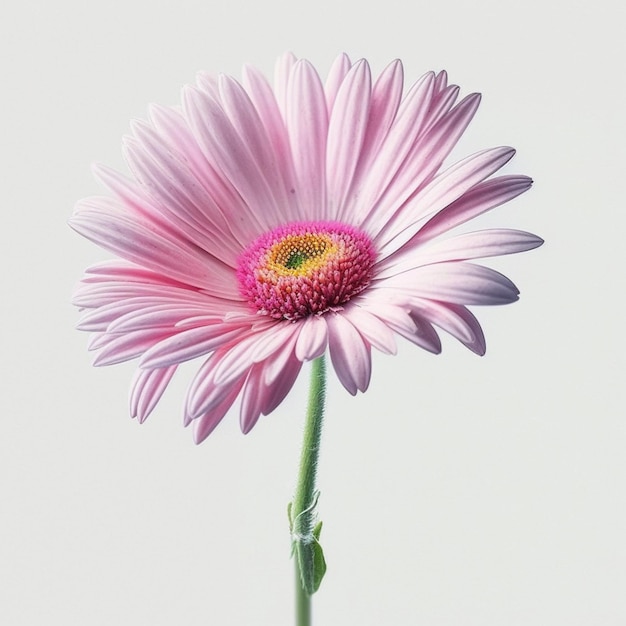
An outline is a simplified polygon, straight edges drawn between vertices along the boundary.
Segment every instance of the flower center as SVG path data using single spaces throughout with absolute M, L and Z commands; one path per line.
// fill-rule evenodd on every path
M 367 287 L 372 279 L 375 254 L 373 244 L 368 236 L 354 228 L 337 222 L 295 222 L 277 228 L 260 236 L 240 256 L 237 273 L 241 294 L 261 313 L 279 319 L 297 319 L 340 307 Z

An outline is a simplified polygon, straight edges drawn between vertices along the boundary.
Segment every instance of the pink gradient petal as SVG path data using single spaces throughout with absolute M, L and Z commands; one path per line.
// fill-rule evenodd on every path
M 364 308 L 354 305 L 346 307 L 343 314 L 358 331 L 367 342 L 385 354 L 396 354 L 397 349 L 393 333 L 388 325 L 384 323 L 381 319 L 370 313 Z
M 448 85 L 448 75 L 446 71 L 442 70 L 436 74 L 435 83 L 435 93 L 439 93 L 446 89 Z
M 270 388 L 277 384 L 281 386 L 281 378 L 289 379 L 289 371 L 295 358 L 301 366 L 302 362 L 295 355 L 295 347 L 299 334 L 299 330 L 288 337 L 283 346 L 266 359 L 264 370 L 264 384 Z
M 400 327 L 409 332 L 415 331 L 415 325 L 410 316 L 411 311 L 411 307 L 408 303 L 410 298 L 397 293 L 392 295 L 387 290 L 374 287 L 364 294 L 360 295 L 356 302 L 358 306 L 364 309 L 368 312 L 378 317 L 386 323 L 393 324 L 394 329 Z
M 268 198 L 264 205 L 268 219 L 272 225 L 280 224 L 284 218 L 284 213 L 292 211 L 290 194 L 288 194 L 282 174 L 281 167 L 282 163 L 278 160 L 262 121 L 253 103 L 247 93 L 239 83 L 230 77 L 222 75 L 219 79 L 219 87 L 222 105 L 227 116 L 249 152 L 260 174 L 258 184 L 262 184 L 268 188 Z
M 280 370 L 281 374 L 278 376 L 268 373 L 268 370 L 277 369 L 273 364 L 276 359 L 271 359 L 264 369 L 265 376 L 264 381 L 268 388 L 263 409 L 263 414 L 268 415 L 280 405 L 292 388 L 301 370 L 303 363 L 293 355 L 290 355 L 288 359 Z
M 128 311 L 110 323 L 109 331 L 118 333 L 151 328 L 173 328 L 186 322 L 200 318 L 206 323 L 207 316 L 202 315 L 206 309 L 206 304 L 202 306 L 177 303 L 168 303 L 162 299 L 153 304 L 156 299 L 146 298 L 140 298 L 146 301 L 139 306 L 137 302 L 127 303 Z M 221 322 L 221 316 L 215 313 L 208 318 L 214 323 Z
M 165 367 L 194 359 L 207 354 L 245 333 L 247 328 L 218 323 L 212 325 L 186 329 L 178 332 L 174 335 L 163 340 L 145 351 L 139 362 L 140 367 L 149 369 Z
M 341 53 L 335 60 L 332 65 L 324 86 L 324 90 L 326 95 L 327 107 L 328 111 L 332 112 L 337 94 L 342 84 L 352 65 L 351 61 L 347 54 Z
M 357 184 L 355 185 L 353 197 L 359 202 L 361 208 L 357 215 L 363 222 L 362 226 L 367 226 L 367 215 L 375 208 L 376 203 L 392 180 L 412 147 L 420 132 L 422 123 L 427 113 L 433 86 L 433 75 L 430 73 L 423 76 L 413 87 L 402 102 L 394 121 L 383 142 L 371 162 L 367 164 L 367 169 L 359 167 Z
M 472 351 L 480 356 L 485 355 L 486 345 L 484 336 L 481 326 L 475 317 L 466 307 L 450 303 L 443 303 L 430 300 L 419 300 L 414 303 L 420 314 L 431 322 L 457 339 Z
M 171 234 L 159 233 L 153 225 L 140 223 L 119 213 L 116 205 L 104 198 L 97 198 L 80 202 L 77 206 L 74 215 L 68 222 L 72 228 L 90 240 L 130 261 L 161 273 L 170 278 L 208 291 L 217 295 L 238 297 L 237 289 L 231 278 L 232 274 L 222 265 L 209 256 L 188 243 L 175 239 Z
M 156 130 L 173 149 L 177 150 L 195 176 L 212 197 L 219 213 L 214 219 L 222 219 L 228 226 L 233 237 L 241 246 L 245 245 L 247 238 L 245 227 L 247 223 L 242 224 L 237 220 L 232 220 L 232 216 L 245 214 L 247 210 L 245 203 L 229 181 L 224 178 L 221 174 L 206 158 L 187 121 L 179 111 L 152 105 L 150 111 L 153 124 Z
M 238 244 L 229 231 L 228 225 L 212 197 L 203 187 L 184 161 L 168 150 L 164 150 L 154 132 L 146 125 L 135 124 L 134 128 L 137 138 L 125 140 L 125 155 L 133 173 L 150 195 L 152 200 L 169 222 L 175 226 L 182 236 L 232 267 L 236 265 Z
M 430 322 L 429 322 L 422 316 L 417 313 L 412 313 L 411 316 L 415 326 L 411 332 L 407 332 L 402 326 L 398 327 L 390 324 L 396 332 L 419 347 L 433 354 L 439 354 L 442 348 L 440 338 Z
M 480 100 L 479 94 L 472 94 L 466 98 L 449 113 L 439 120 L 432 128 L 415 138 L 398 167 L 394 169 L 396 177 L 379 203 L 373 205 L 363 225 L 374 224 L 376 228 L 380 228 L 394 216 L 404 201 L 422 185 L 430 181 L 435 173 L 457 142 L 477 110 Z M 432 79 L 430 82 L 429 101 L 432 96 Z M 422 126 L 424 113 L 420 117 Z
M 288 52 L 279 57 L 275 65 L 274 79 L 276 99 L 284 119 L 286 117 L 289 83 L 292 71 L 297 61 L 297 57 L 292 52 Z
M 402 96 L 403 69 L 400 61 L 396 60 L 387 67 L 376 81 L 372 90 L 368 122 L 356 171 L 352 181 L 351 189 L 343 207 L 338 206 L 338 218 L 349 220 L 354 220 L 362 208 L 363 204 L 360 196 L 364 178 L 371 172 L 372 164 L 395 118 Z
M 244 67 L 243 83 L 257 111 L 269 140 L 277 163 L 276 167 L 282 178 L 282 185 L 291 198 L 289 202 L 296 212 L 300 211 L 296 196 L 291 191 L 296 187 L 294 167 L 285 125 L 277 102 L 271 87 L 263 75 L 254 67 Z M 307 219 L 305 210 L 301 215 L 301 219 Z
M 91 348 L 100 350 L 93 362 L 93 366 L 100 366 L 111 365 L 120 363 L 137 358 L 143 354 L 155 344 L 162 341 L 168 337 L 168 333 L 160 329 L 148 329 L 150 330 L 139 331 L 118 335 L 100 335 L 97 342 L 92 342 Z
M 216 306 L 216 310 L 222 310 L 227 307 L 231 310 L 237 307 L 236 301 L 217 298 L 189 289 L 185 289 L 172 284 L 168 284 L 167 278 L 163 277 L 163 284 L 130 280 L 94 280 L 88 276 L 76 289 L 72 301 L 73 305 L 85 308 L 95 308 L 118 304 L 123 300 L 138 298 L 162 298 L 171 302 L 178 298 L 183 302 L 193 302 L 193 295 L 197 296 L 199 301 L 194 302 L 200 304 L 200 300 L 206 304 L 207 300 Z
M 131 390 L 129 400 L 131 417 L 136 418 L 140 424 L 144 422 L 154 409 L 175 373 L 177 366 L 172 366 L 161 369 L 145 370 L 138 369 L 131 384 Z
M 344 315 L 330 313 L 327 317 L 329 336 L 329 351 L 333 366 L 341 383 L 351 395 L 355 395 L 358 390 L 364 392 L 368 388 L 371 374 L 371 355 L 369 343 L 365 341 L 358 331 Z
M 121 260 L 110 260 L 89 266 L 85 271 L 85 275 L 82 280 L 83 283 L 120 282 L 133 284 L 138 283 L 143 283 L 147 285 L 154 285 L 166 287 L 174 286 L 188 290 L 192 293 L 197 293 L 197 290 L 192 290 L 183 283 L 169 280 L 160 273 L 152 271 L 144 267 L 126 262 Z
M 328 206 L 329 210 L 334 213 L 342 206 L 351 184 L 354 172 L 356 168 L 366 131 L 369 114 L 369 104 L 371 89 L 371 79 L 369 67 L 365 61 L 359 61 L 351 69 L 339 89 L 329 122 L 326 165 L 328 194 L 331 201 Z
M 402 99 L 403 67 L 399 60 L 395 60 L 386 67 L 373 85 L 369 116 L 369 120 L 366 137 L 361 156 L 359 168 L 365 171 L 369 168 L 370 159 L 375 155 L 385 138 L 394 121 Z
M 300 207 L 306 207 L 310 214 L 310 219 L 323 219 L 326 214 L 326 197 L 325 174 L 326 144 L 328 129 L 328 118 L 324 92 L 318 74 L 310 63 L 302 60 L 296 63 L 291 73 L 288 87 L 286 112 L 285 113 L 297 184 L 295 191 Z
M 250 354 L 251 358 L 254 363 L 265 361 L 273 355 L 280 351 L 288 345 L 290 352 L 300 331 L 300 327 L 296 324 L 288 323 L 290 324 L 277 324 L 257 339 L 254 349 Z
M 224 388 L 223 393 L 219 401 L 208 411 L 193 421 L 193 437 L 196 444 L 202 443 L 213 431 L 223 418 L 232 406 L 240 392 L 243 382 L 243 380 Z
M 524 176 L 506 176 L 484 181 L 476 185 L 457 200 L 446 207 L 430 219 L 396 252 L 379 261 L 380 276 L 384 274 L 388 269 L 409 262 L 426 242 L 495 207 L 514 198 L 530 188 L 533 180 Z
M 211 412 L 212 408 L 220 404 L 227 393 L 229 388 L 235 384 L 219 386 L 214 381 L 215 367 L 227 349 L 223 347 L 212 354 L 201 365 L 191 381 L 186 394 L 185 409 L 185 422 L 189 423 L 203 415 Z M 247 375 L 247 370 L 237 381 L 240 389 Z
M 477 231 L 428 244 L 421 248 L 411 249 L 410 254 L 398 255 L 393 262 L 386 260 L 377 274 L 378 279 L 402 273 L 418 266 L 451 261 L 460 261 L 512 254 L 526 251 L 539 247 L 544 241 L 540 238 L 528 232 L 507 229 L 489 229 L 491 230 Z
M 403 206 L 414 194 L 418 194 L 432 179 L 449 153 L 456 143 L 475 112 L 480 98 L 476 95 L 469 97 L 430 131 L 419 137 L 396 174 L 393 180 L 379 200 L 376 207 L 376 212 L 378 219 L 386 220 L 388 218 L 393 223 Z M 406 218 L 406 211 L 401 214 Z
M 517 300 L 519 291 L 509 279 L 493 269 L 465 262 L 446 262 L 419 267 L 384 281 L 384 289 L 400 290 L 417 297 L 458 304 L 473 305 L 497 305 L 510 303 Z
M 297 358 L 302 361 L 306 361 L 313 360 L 321 356 L 325 353 L 328 341 L 328 331 L 325 316 L 310 316 L 301 322 L 302 328 L 296 344 L 295 351 Z
M 197 141 L 207 159 L 215 169 L 221 172 L 223 177 L 230 181 L 245 203 L 249 228 L 244 234 L 248 240 L 272 226 L 272 222 L 265 219 L 265 212 L 271 211 L 273 200 L 272 193 L 258 162 L 257 162 L 220 105 L 204 93 L 188 86 L 183 92 L 183 103 L 184 111 Z
M 230 383 L 244 374 L 252 366 L 253 362 L 250 356 L 262 334 L 254 332 L 234 343 L 229 351 L 222 356 L 216 365 L 215 374 L 215 383 L 219 385 L 224 385 Z
M 457 200 L 447 206 L 429 220 L 420 230 L 417 236 L 421 242 L 431 239 L 492 209 L 516 197 L 530 188 L 533 180 L 525 176 L 504 176 L 484 181 L 476 185 Z
M 257 363 L 250 371 L 244 385 L 243 389 L 240 413 L 240 427 L 243 434 L 247 434 L 254 426 L 257 422 L 261 414 L 263 406 L 266 401 L 266 390 L 263 385 L 263 365 Z
M 528 232 L 510 229 L 488 229 L 490 230 L 477 231 L 440 241 L 428 247 L 423 253 L 426 263 L 434 263 L 443 261 L 466 260 L 512 254 L 527 251 L 538 247 L 544 243 L 542 239 Z
M 201 71 L 196 73 L 196 86 L 214 100 L 219 101 L 219 86 L 218 84 L 219 78 L 205 71 Z
M 460 92 L 459 86 L 451 85 L 434 95 L 424 127 L 425 131 L 429 130 L 450 111 L 455 104 Z
M 464 193 L 496 171 L 512 158 L 514 150 L 505 146 L 483 151 L 467 158 L 449 168 L 435 178 L 410 200 L 387 222 L 376 239 L 383 256 L 393 252 L 409 241 L 418 229 L 423 220 L 435 214 L 460 197 Z
M 136 311 L 138 306 L 133 300 L 147 301 L 149 298 L 131 298 L 130 301 L 126 300 L 120 301 L 116 300 L 89 311 L 81 317 L 77 325 L 77 329 L 91 332 L 98 332 L 105 331 L 111 324 L 115 323 L 121 318 L 128 314 Z

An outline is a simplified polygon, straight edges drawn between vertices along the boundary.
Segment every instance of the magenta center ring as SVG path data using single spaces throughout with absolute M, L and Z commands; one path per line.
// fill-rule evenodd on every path
M 240 256 L 237 273 L 241 293 L 258 312 L 275 318 L 293 320 L 339 308 L 353 297 L 365 289 L 371 282 L 376 255 L 372 241 L 366 234 L 353 227 L 337 222 L 295 222 L 277 228 L 258 237 Z

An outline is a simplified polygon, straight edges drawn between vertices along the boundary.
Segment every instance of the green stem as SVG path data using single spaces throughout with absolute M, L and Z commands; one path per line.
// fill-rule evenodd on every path
M 294 546 L 296 571 L 296 626 L 311 626 L 311 607 L 312 581 L 318 578 L 315 572 L 315 552 L 310 547 L 318 540 L 313 538 L 316 513 L 316 501 L 317 497 L 316 478 L 326 391 L 325 361 L 323 356 L 315 360 L 312 365 L 310 389 L 297 486 L 290 513 Z
M 311 596 L 304 590 L 301 577 L 298 559 L 294 557 L 295 569 L 295 592 L 296 626 L 311 626 Z

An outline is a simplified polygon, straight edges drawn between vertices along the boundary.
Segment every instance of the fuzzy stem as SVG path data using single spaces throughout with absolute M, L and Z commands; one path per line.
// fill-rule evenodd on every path
M 291 509 L 292 535 L 295 545 L 299 542 L 305 545 L 312 544 L 316 512 L 317 489 L 315 485 L 325 402 L 326 386 L 325 360 L 323 356 L 315 360 L 312 365 L 310 389 L 297 486 Z M 296 626 L 311 626 L 311 614 L 310 585 L 305 584 L 305 580 L 312 580 L 314 570 L 313 551 L 309 549 L 299 550 L 296 545 L 295 555 L 296 577 Z

